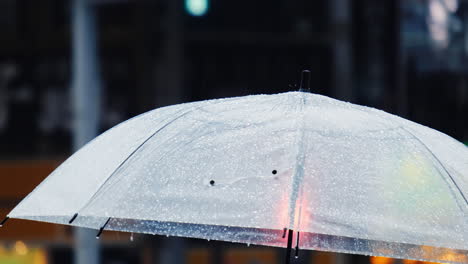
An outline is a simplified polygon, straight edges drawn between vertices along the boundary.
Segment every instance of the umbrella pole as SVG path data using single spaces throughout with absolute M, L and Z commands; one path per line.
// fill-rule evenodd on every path
M 97 19 L 95 1 L 83 0 L 74 0 L 70 1 L 70 19 L 71 47 L 72 78 L 71 83 L 71 97 L 73 104 L 73 148 L 77 150 L 96 136 L 99 132 L 101 83 L 99 67 L 99 60 L 97 44 L 96 19 Z M 99 245 L 94 237 L 94 231 L 81 228 L 75 228 L 74 235 L 74 264 L 97 264 L 101 262 L 100 258 Z
M 289 230 L 288 233 L 287 246 L 286 257 L 285 264 L 290 264 L 292 247 L 293 234 L 293 230 Z

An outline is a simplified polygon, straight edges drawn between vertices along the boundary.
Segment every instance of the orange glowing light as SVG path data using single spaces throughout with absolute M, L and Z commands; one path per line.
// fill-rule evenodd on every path
M 309 199 L 301 192 L 295 206 L 294 215 L 294 222 L 291 226 L 290 219 L 289 211 L 290 193 L 283 193 L 281 198 L 280 203 L 277 208 L 277 221 L 280 226 L 284 226 L 284 228 L 290 228 L 296 231 L 308 232 L 308 228 L 312 223 L 312 214 L 309 210 Z
M 312 223 L 312 215 L 310 211 L 308 210 L 309 206 L 309 202 L 308 198 L 301 194 L 301 196 L 296 203 L 295 218 L 294 229 L 300 231 L 308 231 L 308 226 L 309 228 Z
M 278 205 L 277 214 L 277 222 L 280 226 L 284 226 L 284 228 L 288 228 L 289 226 L 288 222 L 289 220 L 288 212 L 289 208 L 289 194 L 284 192 L 282 195 L 280 200 L 280 204 Z
M 421 264 L 424 262 L 413 260 L 408 260 L 407 259 L 403 260 L 403 263 L 406 264 Z
M 371 257 L 370 259 L 370 263 L 373 264 L 392 264 L 396 261 L 394 259 L 385 257 Z

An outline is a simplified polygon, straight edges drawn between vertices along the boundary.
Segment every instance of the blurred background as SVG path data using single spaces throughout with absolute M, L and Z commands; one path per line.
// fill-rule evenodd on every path
M 468 142 L 468 1 L 458 0 L 141 0 L 0 0 L 0 219 L 4 216 L 57 166 L 89 139 L 122 121 L 156 107 L 198 100 L 263 93 L 268 94 L 296 90 L 301 69 L 312 70 L 311 91 L 387 111 L 439 130 L 463 142 Z M 243 263 L 248 264 L 283 263 L 284 250 L 217 242 L 106 232 L 100 242 L 99 263 L 117 264 L 134 263 L 150 264 L 157 263 Z M 73 235 L 77 231 L 65 226 L 14 220 L 0 230 L 0 263 L 16 264 L 79 263 L 74 250 L 83 246 L 83 241 L 74 240 Z M 418 262 L 319 252 L 301 251 L 300 263 L 423 263 Z

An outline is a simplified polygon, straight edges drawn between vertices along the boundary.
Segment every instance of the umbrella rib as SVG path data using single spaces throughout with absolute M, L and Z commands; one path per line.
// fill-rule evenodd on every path
M 157 130 L 146 139 L 133 151 L 128 155 L 128 157 L 123 160 L 119 165 L 102 184 L 84 206 L 83 206 L 77 211 L 80 212 L 86 207 L 92 202 L 99 192 L 105 185 L 128 160 L 139 150 L 152 138 L 162 130 L 177 120 L 196 110 L 196 109 L 201 107 L 196 107 L 187 111 L 176 117 Z M 75 220 L 78 215 L 78 213 L 76 213 L 69 222 L 70 224 Z
M 450 179 L 450 180 L 456 188 L 467 205 L 468 205 L 468 200 L 467 198 L 461 190 L 457 183 L 454 179 L 452 175 L 449 173 L 447 169 L 439 159 L 429 147 L 421 140 L 411 132 L 409 130 L 402 126 L 401 128 L 409 134 L 421 144 L 430 154 L 442 168 L 446 174 L 447 174 Z

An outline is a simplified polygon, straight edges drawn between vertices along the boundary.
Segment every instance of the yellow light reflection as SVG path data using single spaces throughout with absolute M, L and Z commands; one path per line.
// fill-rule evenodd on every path
M 39 250 L 33 256 L 33 263 L 36 264 L 47 264 L 47 255 L 45 251 Z
M 0 244 L 0 264 L 6 263 L 11 264 L 48 264 L 47 256 L 47 252 L 45 250 L 36 248 L 30 248 L 22 241 L 17 241 L 10 247 L 2 247 Z
M 440 264 L 444 264 L 446 260 L 447 261 L 454 262 L 459 262 L 461 263 L 468 262 L 468 257 L 462 253 L 458 253 L 457 251 L 449 249 L 440 249 L 435 250 L 435 248 L 427 246 L 420 246 L 418 249 L 419 254 L 424 258 L 429 259 L 440 260 Z M 437 264 L 434 262 L 425 262 L 421 261 L 419 262 L 404 262 L 404 264 L 410 264 L 414 263 L 423 264 Z
M 442 183 L 440 173 L 428 158 L 421 154 L 414 153 L 407 156 L 403 156 L 397 176 L 404 184 L 399 187 L 399 192 L 390 198 L 397 198 L 401 201 L 398 205 L 398 212 L 394 213 L 416 215 L 420 213 L 424 218 L 431 212 L 440 208 L 451 208 L 455 205 L 453 199 L 447 191 L 441 187 Z M 442 217 L 439 222 L 449 221 L 455 216 L 447 214 Z
M 14 246 L 14 248 L 17 254 L 20 255 L 27 255 L 28 253 L 28 248 L 24 242 L 22 241 L 17 241 Z

